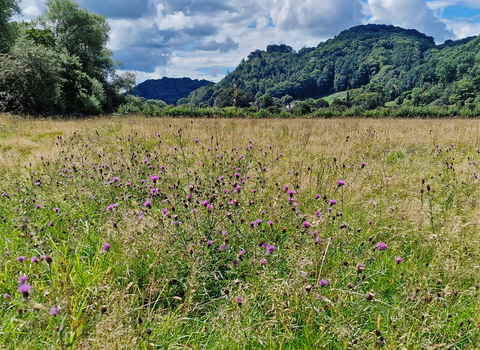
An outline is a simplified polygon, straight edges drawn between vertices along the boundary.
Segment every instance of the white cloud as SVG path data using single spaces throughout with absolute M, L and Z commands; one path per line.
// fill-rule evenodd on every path
M 325 0 L 321 2 L 314 0 L 305 0 L 300 2 L 296 0 L 273 0 L 271 15 L 274 24 L 286 31 L 291 30 L 307 32 L 311 34 L 321 35 L 330 34 L 336 34 L 341 30 L 363 23 L 365 17 L 362 13 L 363 6 L 359 0 Z
M 173 12 L 175 13 L 170 13 L 165 15 L 163 12 L 165 8 L 164 4 L 161 3 L 156 5 L 157 12 L 157 16 L 156 14 L 155 21 L 156 25 L 159 30 L 174 30 L 176 31 L 194 27 L 195 23 L 193 18 L 190 16 L 186 16 L 183 12 L 179 11 Z
M 463 38 L 471 36 L 475 36 L 480 34 L 480 23 L 472 23 L 465 21 L 459 21 L 443 20 L 443 21 L 447 26 L 447 28 L 453 32 L 457 38 Z
M 428 8 L 425 0 L 405 0 L 401 1 L 395 0 L 367 0 L 373 16 L 368 21 L 372 23 L 380 23 L 391 24 L 405 28 L 416 29 L 421 32 L 434 37 L 437 42 L 443 42 L 444 40 L 454 38 L 453 33 L 447 29 L 446 25 L 437 18 L 432 10 Z

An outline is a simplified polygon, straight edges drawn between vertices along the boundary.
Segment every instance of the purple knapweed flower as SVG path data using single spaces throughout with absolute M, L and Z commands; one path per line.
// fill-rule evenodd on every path
M 52 316 L 56 316 L 58 311 L 59 310 L 55 307 L 53 307 L 52 309 L 51 307 L 50 314 Z
M 267 260 L 265 259 L 261 259 L 260 261 L 261 265 L 266 266 L 267 264 Z
M 201 205 L 205 207 L 209 204 L 209 202 L 205 200 L 201 202 Z
M 345 181 L 343 180 L 339 180 L 337 181 L 338 187 L 344 186 L 345 185 Z
M 150 208 L 151 206 L 151 201 L 146 201 L 145 200 L 144 205 L 146 208 Z
M 364 168 L 366 165 L 366 163 L 362 162 L 361 164 L 361 168 Z
M 25 284 L 27 280 L 27 276 L 23 275 L 19 277 L 19 283 L 21 284 Z
M 238 261 L 236 259 L 232 261 L 232 264 L 235 268 L 238 264 Z
M 266 223 L 271 226 L 273 223 L 273 222 L 274 221 L 270 220 Z
M 321 279 L 320 282 L 321 287 L 326 287 L 328 285 L 328 281 L 325 279 Z
M 31 263 L 38 263 L 38 258 L 35 256 L 34 255 L 31 259 Z
M 156 182 L 157 179 L 158 181 L 159 177 L 158 176 L 154 174 L 154 176 L 153 174 L 150 178 L 151 181 Z
M 61 209 L 57 207 L 58 208 L 54 208 L 54 211 L 57 212 Z
M 378 245 L 378 249 L 382 251 L 386 250 L 387 246 L 384 242 L 379 242 Z
M 319 211 L 316 211 L 315 215 L 318 217 L 319 217 L 323 214 Z
M 20 262 L 22 262 L 26 259 L 22 256 L 20 256 L 16 259 Z
M 272 245 L 268 245 L 266 248 L 267 252 L 266 255 L 268 255 L 274 252 L 277 249 Z
M 395 260 L 396 264 L 399 264 L 404 260 L 400 257 L 395 257 Z
M 311 226 L 311 225 L 308 221 L 304 221 L 303 224 L 304 228 L 310 228 Z
M 218 249 L 219 251 L 223 251 L 226 247 L 223 243 Z
M 10 297 L 11 296 L 7 293 L 4 293 L 3 297 L 5 298 L 3 299 L 9 299 Z
M 243 302 L 243 298 L 242 297 L 238 297 L 234 300 L 238 303 L 237 304 L 241 305 Z
M 210 247 L 213 243 L 213 241 L 212 240 L 208 240 L 207 242 L 207 246 Z
M 110 250 L 110 245 L 109 243 L 105 243 L 104 245 L 103 243 L 103 251 L 105 251 L 105 252 Z
M 18 292 L 22 293 L 22 294 L 24 298 L 28 298 L 29 296 L 29 292 L 31 288 L 30 285 L 26 284 L 23 284 L 18 287 Z

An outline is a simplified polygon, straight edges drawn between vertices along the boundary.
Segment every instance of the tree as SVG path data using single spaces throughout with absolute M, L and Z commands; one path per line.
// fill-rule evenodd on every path
M 89 13 L 87 9 L 80 8 L 78 4 L 71 0 L 47 0 L 45 12 L 37 20 L 44 30 L 52 33 L 55 41 L 55 48 L 59 54 L 67 55 L 70 59 L 64 60 L 63 73 L 65 81 L 62 87 L 64 103 L 66 107 L 65 113 L 80 112 L 91 114 L 98 114 L 102 112 L 112 112 L 117 106 L 125 101 L 124 97 L 119 93 L 131 90 L 136 81 L 130 72 L 120 76 L 116 74 L 117 66 L 111 57 L 112 53 L 106 46 L 109 39 L 110 28 L 104 16 L 97 14 Z
M 61 61 L 66 58 L 60 55 L 42 45 L 40 46 L 35 45 L 30 41 L 23 39 L 17 42 L 11 49 L 10 55 L 4 55 L 0 56 L 0 110 L 8 110 L 16 113 L 38 115 L 63 112 L 63 104 L 61 96 L 61 87 L 64 80 L 62 77 L 63 70 Z
M 16 32 L 17 32 L 15 23 L 10 22 L 10 19 L 14 16 L 20 14 L 19 0 L 0 0 L 0 54 L 8 52 L 10 47 L 12 46 L 15 40 Z

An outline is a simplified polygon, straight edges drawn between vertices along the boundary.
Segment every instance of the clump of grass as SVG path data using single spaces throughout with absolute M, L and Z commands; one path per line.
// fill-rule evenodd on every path
M 3 116 L 1 126 L 17 122 L 18 130 L 5 136 L 10 145 L 21 144 L 24 136 L 32 142 L 30 154 L 21 159 L 22 167 L 9 162 L 0 180 L 0 246 L 1 334 L 1 348 L 144 348 L 167 347 L 219 348 L 312 348 L 320 346 L 333 349 L 385 347 L 390 348 L 478 348 L 478 261 L 479 251 L 476 163 L 479 159 L 476 121 L 366 120 L 234 120 L 125 118 L 71 121 L 24 121 Z

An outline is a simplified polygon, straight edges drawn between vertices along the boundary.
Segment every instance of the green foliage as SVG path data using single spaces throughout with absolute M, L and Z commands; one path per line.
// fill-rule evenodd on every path
M 262 96 L 268 92 L 284 106 L 288 103 L 281 99 L 286 96 L 301 100 L 326 96 L 326 100 L 331 103 L 338 97 L 337 106 L 351 107 L 350 102 L 365 109 L 374 109 L 389 101 L 397 101 L 396 105 L 421 106 L 448 104 L 450 99 L 463 106 L 472 97 L 474 101 L 480 93 L 480 62 L 477 51 L 479 39 L 474 37 L 435 46 L 434 39 L 416 31 L 383 25 L 365 25 L 352 28 L 341 33 L 333 39 L 320 44 L 315 48 L 305 48 L 297 52 L 284 45 L 269 45 L 266 51 L 256 50 L 240 63 L 236 70 L 227 75 L 221 82 L 200 88 L 190 94 L 189 101 L 197 106 L 201 104 L 212 106 L 219 95 L 228 90 L 235 84 L 246 93 L 251 93 L 256 96 L 256 105 L 262 106 Z M 336 92 L 341 95 L 328 99 L 331 94 Z
M 0 55 L 8 52 L 10 47 L 13 45 L 17 32 L 17 27 L 16 23 L 9 22 L 14 15 L 20 14 L 20 5 L 19 7 L 20 0 L 2 0 L 0 3 Z
M 64 82 L 63 76 L 62 61 L 66 58 L 63 56 L 59 56 L 53 51 L 43 46 L 32 45 L 31 41 L 23 40 L 19 40 L 11 50 L 10 55 L 4 55 L 0 56 L 0 109 L 4 109 L 21 114 L 32 114 L 36 115 L 50 113 L 64 108 L 63 104 L 61 87 Z
M 120 75 L 116 74 L 116 65 L 111 58 L 112 54 L 106 47 L 109 37 L 110 28 L 104 16 L 90 13 L 71 0 L 48 0 L 43 14 L 34 22 L 17 25 L 19 38 L 10 45 L 11 49 L 9 55 L 0 57 L 4 68 L 0 73 L 0 93 L 3 97 L 2 109 L 10 112 L 35 115 L 81 113 L 94 115 L 106 112 L 112 112 L 126 100 L 122 94 L 131 90 L 135 83 L 135 77 L 130 71 Z

